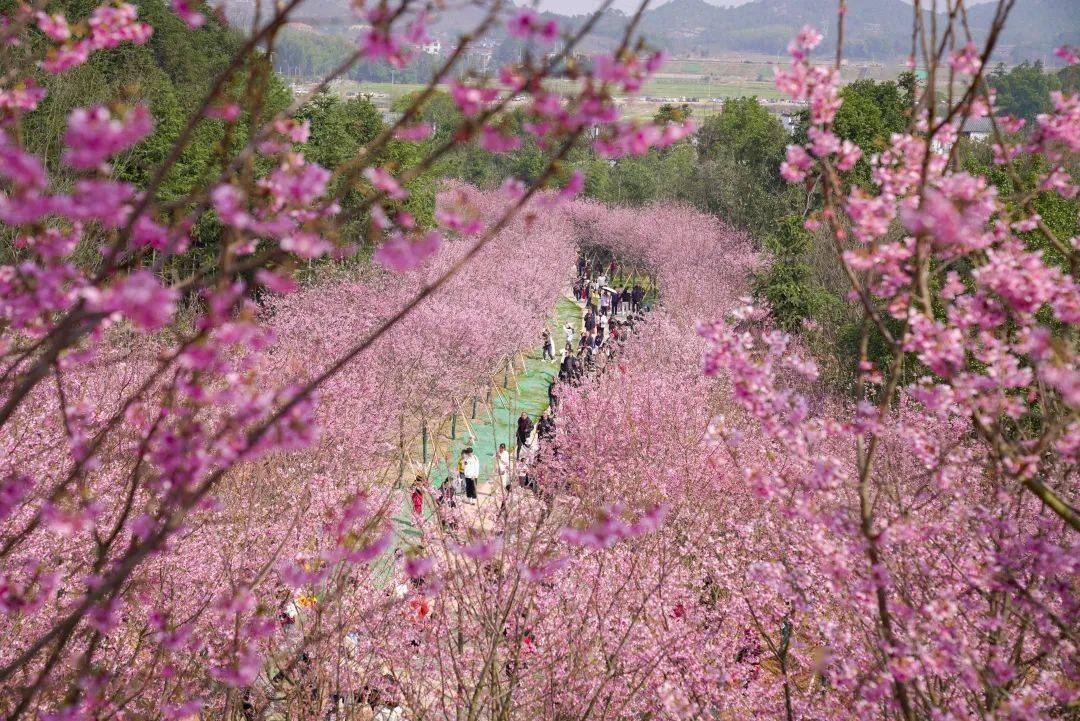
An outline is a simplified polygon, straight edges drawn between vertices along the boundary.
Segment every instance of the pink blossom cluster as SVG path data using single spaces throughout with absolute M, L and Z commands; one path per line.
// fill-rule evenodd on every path
M 242 147 L 224 149 L 214 176 L 181 199 L 160 200 L 160 180 L 176 168 L 173 155 L 149 171 L 148 191 L 114 177 L 111 162 L 151 134 L 154 120 L 143 102 L 74 109 L 60 149 L 63 176 L 22 144 L 21 124 L 47 94 L 33 79 L 38 67 L 56 75 L 124 42 L 146 43 L 151 31 L 130 4 L 109 2 L 78 18 L 17 4 L 0 29 L 16 63 L 0 80 L 0 217 L 11 240 L 10 263 L 0 268 L 0 441 L 6 461 L 0 472 L 0 635 L 0 705 L 6 718 L 62 718 L 231 716 L 245 704 L 277 705 L 274 689 L 313 644 L 333 663 L 387 638 L 402 608 L 388 583 L 412 568 L 415 582 L 439 572 L 429 555 L 404 549 L 391 521 L 401 498 L 395 482 L 423 430 L 490 388 L 491 373 L 532 344 L 567 280 L 577 250 L 558 217 L 530 206 L 518 219 L 515 202 L 536 191 L 514 182 L 497 201 L 454 187 L 439 199 L 437 229 L 422 228 L 408 211 L 410 169 L 376 166 L 380 147 L 334 174 L 304 157 L 310 127 L 285 113 L 267 119 L 251 97 L 238 100 L 221 91 L 193 110 L 191 122 L 260 120 Z M 543 79 L 564 69 L 515 65 L 508 87 L 535 107 L 533 130 L 554 146 L 617 117 L 602 81 L 580 74 L 581 90 L 562 99 L 543 88 Z M 359 56 L 399 66 L 426 37 L 427 16 L 404 1 L 358 9 L 371 31 L 360 40 Z M 404 275 L 373 268 L 340 277 L 333 263 L 357 250 L 341 239 L 340 188 L 365 194 L 377 262 Z M 470 78 L 478 121 L 454 132 L 497 149 L 516 142 L 501 133 L 506 102 Z M 499 553 L 497 540 L 460 541 L 458 557 L 480 562 Z M 312 618 L 339 601 L 346 611 L 336 631 L 313 633 Z M 418 141 L 429 131 L 405 119 L 384 136 Z M 191 2 L 172 7 L 193 28 L 207 21 Z M 212 228 L 210 244 L 186 256 L 198 225 Z M 242 56 L 219 79 L 229 87 L 251 63 Z M 303 291 L 293 270 L 300 264 L 321 280 Z M 524 566 L 553 572 L 561 560 L 533 558 Z M 287 21 L 295 3 L 276 8 L 272 27 Z M 381 680 L 351 669 L 358 690 Z M 582 179 L 574 175 L 559 197 L 579 192 Z M 413 595 L 408 613 L 427 614 L 426 606 Z
M 81 169 L 94 168 L 119 152 L 138 143 L 152 131 L 152 120 L 148 109 L 143 105 L 133 107 L 123 118 L 114 118 L 108 109 L 101 106 L 90 108 L 77 108 L 70 115 L 64 141 L 69 149 L 65 155 L 65 161 L 73 167 Z
M 261 309 L 244 299 L 242 283 L 205 293 L 204 332 L 178 350 L 177 383 L 168 385 L 159 376 L 159 355 L 169 347 L 162 339 L 118 362 L 89 366 L 71 365 L 58 388 L 40 387 L 13 426 L 38 428 L 32 439 L 13 432 L 0 437 L 22 473 L 2 482 L 5 529 L 31 528 L 13 547 L 0 584 L 5 602 L 4 630 L 29 641 L 57 616 L 107 582 L 123 548 L 95 545 L 122 522 L 126 537 L 150 540 L 162 533 L 179 504 L 187 507 L 183 533 L 155 551 L 131 580 L 131 587 L 88 615 L 89 628 L 147 663 L 109 670 L 100 679 L 111 695 L 80 700 L 79 711 L 104 713 L 125 696 L 128 711 L 196 703 L 222 709 L 222 688 L 249 687 L 266 667 L 269 655 L 291 652 L 308 598 L 339 594 L 359 581 L 378 599 L 386 579 L 372 562 L 389 552 L 393 540 L 386 506 L 401 497 L 388 480 L 397 469 L 394 453 L 404 431 L 412 442 L 424 420 L 455 412 L 470 394 L 482 393 L 502 357 L 530 346 L 565 284 L 576 254 L 570 237 L 555 217 L 527 216 L 506 228 L 429 302 L 373 345 L 366 363 L 351 365 L 323 385 L 316 399 L 292 403 L 298 386 L 322 369 L 313 359 L 337 357 L 469 250 L 472 238 L 449 239 L 441 253 L 417 273 L 333 281 L 277 298 Z M 140 328 L 157 329 L 171 320 L 177 293 L 141 270 L 86 299 L 93 312 L 121 314 Z M 143 447 L 153 480 L 127 495 L 128 454 L 91 453 L 101 431 L 118 421 L 125 447 Z M 59 497 L 44 505 L 34 504 L 28 479 L 54 477 L 77 472 L 83 487 L 82 498 Z M 466 188 L 450 188 L 439 202 L 493 223 L 502 207 Z M 353 625 L 379 604 L 348 594 L 345 608 Z M 254 423 L 284 406 L 288 409 L 256 440 L 245 437 Z M 211 475 L 230 469 L 212 497 L 195 495 Z M 464 557 L 485 557 L 495 553 L 490 543 L 461 545 Z M 185 669 L 178 683 L 160 675 L 155 663 Z M 41 690 L 44 708 L 63 708 L 51 685 Z M 274 194 L 285 208 L 308 183 Z M 57 675 L 55 689 L 78 677 L 74 670 Z M 410 566 L 416 575 L 431 564 L 420 556 Z M 133 390 L 148 385 L 155 390 L 131 402 Z M 139 695 L 147 684 L 164 684 L 155 695 Z M 128 643 L 150 633 L 153 643 Z M 462 307 L 474 321 L 462 326 Z M 280 280 L 259 276 L 268 287 Z M 68 445 L 73 455 L 55 454 Z
M 1076 251 L 1050 233 L 1025 203 L 1007 203 L 986 180 L 954 169 L 949 155 L 963 118 L 992 112 L 992 99 L 971 92 L 947 118 L 924 113 L 871 161 L 872 188 L 850 187 L 842 174 L 851 168 L 831 126 L 839 100 L 834 69 L 811 66 L 807 57 L 817 35 L 806 31 L 792 45 L 792 69 L 778 73 L 778 86 L 811 106 L 810 143 L 789 148 L 783 174 L 794 183 L 814 178 L 824 187 L 825 208 L 807 223 L 821 225 L 835 238 L 865 322 L 892 350 L 885 363 L 861 357 L 854 401 L 832 399 L 815 381 L 816 371 L 799 341 L 769 327 L 766 308 L 736 308 L 725 320 L 703 326 L 705 373 L 730 386 L 730 400 L 712 422 L 709 434 L 727 466 L 737 467 L 758 508 L 730 528 L 743 549 L 751 538 L 759 549 L 730 555 L 722 563 L 732 585 L 740 582 L 763 653 L 779 666 L 762 698 L 831 718 L 1046 718 L 1075 703 L 1075 650 L 1065 629 L 1075 623 L 1076 599 L 1067 579 L 1076 573 L 1075 456 L 1080 425 L 1076 417 L 1077 356 L 1071 341 L 1079 288 L 1072 273 L 1023 241 L 1018 233 L 1036 232 L 1068 258 Z M 1061 94 L 1023 144 L 997 153 L 1005 165 L 1020 152 L 1046 155 L 1053 165 L 1074 151 L 1075 99 Z M 958 73 L 978 75 L 984 53 L 970 45 L 947 59 Z M 1074 194 L 1071 178 L 1053 170 L 1046 187 Z M 812 690 L 827 680 L 831 693 L 816 696 Z
M 512 37 L 524 39 L 537 39 L 546 43 L 554 42 L 558 36 L 558 24 L 553 20 L 542 20 L 535 11 L 528 8 L 524 8 L 517 11 L 507 22 L 506 27 Z
M 86 62 L 91 54 L 100 50 L 112 48 L 124 42 L 131 42 L 141 45 L 148 40 L 152 32 L 150 25 L 137 21 L 137 9 L 133 4 L 121 3 L 101 5 L 94 10 L 87 22 L 88 28 L 84 35 L 74 36 L 64 15 L 60 12 L 52 15 L 37 13 L 37 26 L 56 44 L 50 47 L 41 67 L 47 72 L 56 74 Z

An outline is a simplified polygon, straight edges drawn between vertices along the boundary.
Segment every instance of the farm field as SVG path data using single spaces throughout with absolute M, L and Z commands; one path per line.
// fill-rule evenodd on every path
M 646 83 L 624 108 L 631 117 L 652 116 L 664 102 L 691 102 L 698 117 L 705 117 L 718 111 L 724 98 L 754 96 L 768 100 L 782 99 L 772 79 L 778 60 L 761 56 L 694 59 L 678 58 L 669 60 L 662 72 Z M 341 96 L 350 97 L 355 94 L 372 94 L 377 107 L 387 111 L 396 99 L 421 89 L 421 85 L 413 83 L 367 82 L 340 80 L 332 88 Z M 845 82 L 868 78 L 879 80 L 893 79 L 903 70 L 899 66 L 865 62 L 845 66 L 841 76 Z M 568 87 L 570 85 L 556 82 L 553 87 Z

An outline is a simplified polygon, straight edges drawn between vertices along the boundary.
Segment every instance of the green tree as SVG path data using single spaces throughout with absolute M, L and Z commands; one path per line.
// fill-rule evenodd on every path
M 791 139 L 777 118 L 760 105 L 757 98 L 727 99 L 719 113 L 707 119 L 697 133 L 698 162 L 693 168 L 691 178 L 685 185 L 685 197 L 696 206 L 713 213 L 733 226 L 746 230 L 759 239 L 773 230 L 781 218 L 795 211 L 797 192 L 786 184 L 779 175 L 779 168 Z
M 1000 113 L 1022 117 L 1030 123 L 1038 114 L 1051 110 L 1050 92 L 1061 88 L 1061 79 L 1058 75 L 1045 73 L 1041 61 L 1025 62 L 1008 70 L 1000 62 L 987 77 L 987 84 L 996 91 L 996 103 Z
M 87 63 L 58 75 L 40 73 L 36 80 L 49 91 L 43 103 L 27 117 L 23 127 L 28 148 L 45 156 L 53 182 L 62 187 L 76 177 L 60 160 L 62 136 L 73 108 L 96 105 L 117 106 L 145 104 L 155 121 L 152 134 L 134 147 L 114 157 L 112 165 L 113 176 L 144 189 L 170 152 L 190 117 L 199 109 L 215 78 L 221 74 L 242 46 L 241 38 L 209 13 L 206 24 L 196 30 L 189 29 L 164 0 L 139 0 L 139 17 L 154 29 L 145 45 L 123 43 L 107 52 L 93 54 Z M 204 187 L 248 141 L 251 119 L 245 115 L 227 131 L 224 122 L 204 117 L 195 125 L 192 138 L 157 188 L 157 199 L 176 202 L 176 212 L 185 212 L 190 206 L 181 202 L 195 188 Z M 255 56 L 234 74 L 224 93 L 236 99 L 248 93 L 263 98 L 262 115 L 275 113 L 287 107 L 291 97 L 282 80 L 273 73 L 265 56 Z M 170 260 L 169 270 L 181 275 L 216 251 L 217 227 L 211 220 L 196 222 L 190 252 Z M 63 11 L 72 22 L 83 21 L 98 4 L 89 0 L 63 0 L 50 4 L 50 10 Z M 79 259 L 89 264 L 96 262 L 96 240 L 91 236 Z
M 706 119 L 698 133 L 698 149 L 703 160 L 714 159 L 722 155 L 760 170 L 766 175 L 771 175 L 774 170 L 779 181 L 778 169 L 790 138 L 776 117 L 762 106 L 756 97 L 726 99 L 720 112 Z
M 813 319 L 821 323 L 828 322 L 829 312 L 839 303 L 839 299 L 834 296 L 814 278 L 813 268 L 805 261 L 812 239 L 799 216 L 788 216 L 777 225 L 776 230 L 765 237 L 765 245 L 772 255 L 772 261 L 767 270 L 755 278 L 754 284 L 755 292 L 769 302 L 774 318 L 781 327 L 790 331 L 798 330 L 805 319 Z
M 685 103 L 678 105 L 667 103 L 661 105 L 653 119 L 658 123 L 666 124 L 670 122 L 681 123 L 685 122 L 691 118 L 693 110 L 691 106 Z
M 843 103 L 836 116 L 834 130 L 840 138 L 854 142 L 863 150 L 863 156 L 854 169 L 854 181 L 865 186 L 869 184 L 870 176 L 869 157 L 884 150 L 893 134 L 903 132 L 907 126 L 913 85 L 911 76 L 898 82 L 891 81 L 879 82 L 870 79 L 858 80 L 845 87 L 841 92 Z M 800 137 L 805 136 L 805 126 L 800 129 Z
M 296 117 L 310 121 L 310 138 L 304 152 L 308 158 L 330 169 L 336 169 L 343 163 L 355 156 L 360 147 L 374 139 L 384 128 L 381 114 L 367 96 L 359 96 L 347 100 L 325 92 L 317 95 L 303 106 Z
M 611 169 L 607 197 L 601 199 L 612 203 L 635 206 L 643 205 L 655 199 L 658 191 L 658 179 L 655 169 L 658 153 L 651 151 L 643 157 L 631 156 L 619 159 Z

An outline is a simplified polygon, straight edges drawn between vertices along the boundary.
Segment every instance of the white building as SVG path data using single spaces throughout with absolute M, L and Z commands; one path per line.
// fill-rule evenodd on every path
M 968 119 L 964 125 L 960 135 L 974 141 L 984 141 L 988 139 L 993 131 L 993 126 L 990 118 L 986 117 Z
M 432 40 L 422 46 L 423 52 L 430 55 L 440 55 L 442 51 L 442 46 L 440 40 Z

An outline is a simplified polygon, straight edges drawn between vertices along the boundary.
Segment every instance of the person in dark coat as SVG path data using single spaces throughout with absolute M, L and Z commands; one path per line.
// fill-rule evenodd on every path
M 559 381 L 564 382 L 569 382 L 572 378 L 573 359 L 574 357 L 571 353 L 567 353 L 563 359 L 559 371 Z
M 537 423 L 537 434 L 541 442 L 548 443 L 554 439 L 555 431 L 555 421 L 551 416 L 550 409 L 545 409 Z
M 533 423 L 526 412 L 522 411 L 517 423 L 517 454 L 520 459 L 522 450 L 528 440 L 533 428 Z
M 570 363 L 569 378 L 570 382 L 576 384 L 582 376 L 583 372 L 583 366 L 582 357 L 584 352 L 584 348 L 579 350 L 578 355 L 572 356 L 568 359 Z
M 554 343 L 552 335 L 549 329 L 545 328 L 542 334 L 543 350 L 543 360 L 554 360 Z

